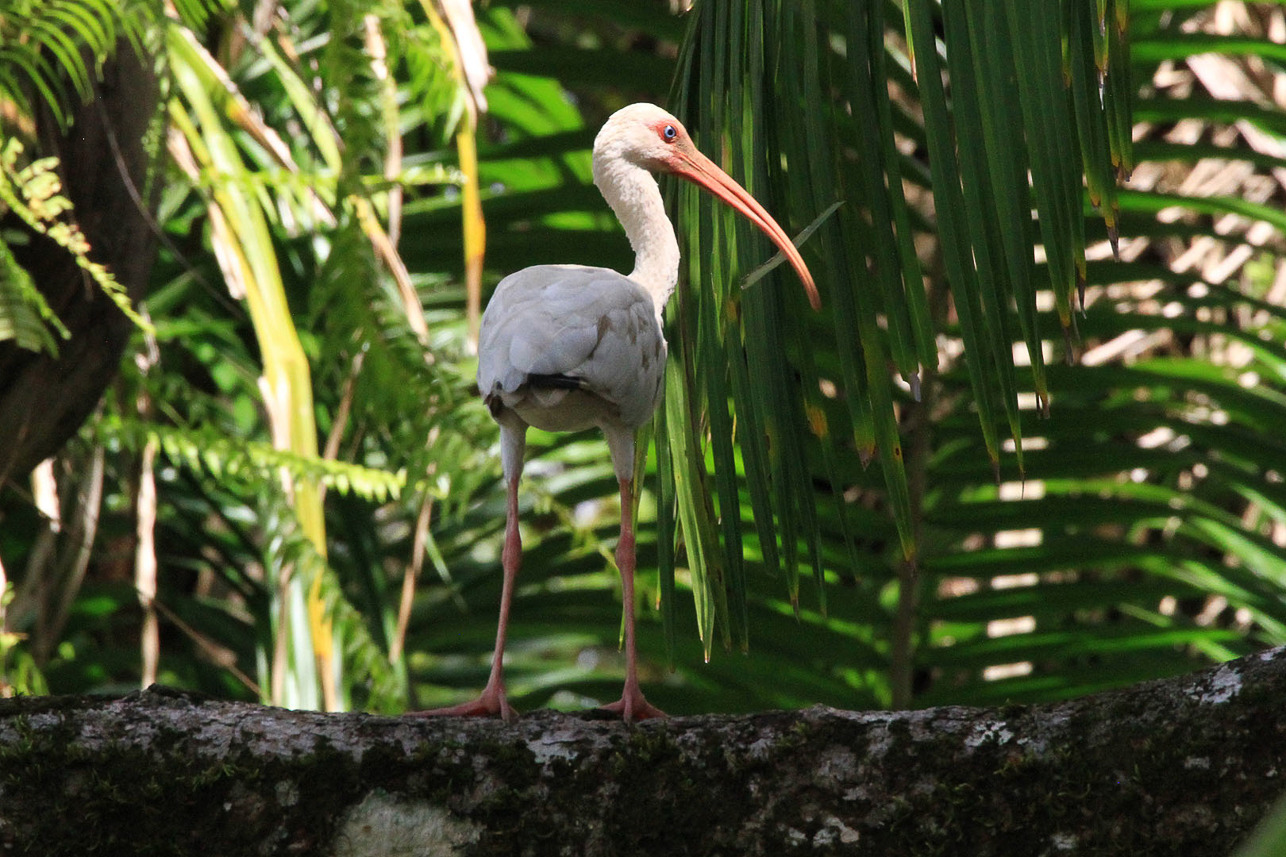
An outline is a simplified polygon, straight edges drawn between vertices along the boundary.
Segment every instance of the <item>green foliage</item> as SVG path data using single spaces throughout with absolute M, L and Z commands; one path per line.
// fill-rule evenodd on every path
M 1207 355 L 1171 353 L 1106 374 L 1091 368 L 1051 369 L 1049 355 L 1095 354 L 1138 329 L 1265 343 L 1281 336 L 1280 313 L 1228 288 L 1176 277 L 1165 265 L 1086 263 L 1087 237 L 1099 254 L 1128 237 L 1174 234 L 1176 219 L 1151 220 L 1165 205 L 1246 216 L 1277 226 L 1277 214 L 1235 199 L 1115 190 L 1137 159 L 1128 129 L 1127 55 L 1141 43 L 1152 56 L 1184 23 L 1136 15 L 1125 39 L 1118 7 L 1067 4 L 1059 14 L 1021 16 L 1022 4 L 907 3 L 905 32 L 881 3 L 742 4 L 701 4 L 681 58 L 675 98 L 704 149 L 733 141 L 724 158 L 776 214 L 807 222 L 838 198 L 845 202 L 833 229 L 820 229 L 805 250 L 828 308 L 820 319 L 807 314 L 786 274 L 742 292 L 730 285 L 761 258 L 732 218 L 683 191 L 676 219 L 687 238 L 690 291 L 680 294 L 671 341 L 670 403 L 661 437 L 663 516 L 672 508 L 694 566 L 703 632 L 727 616 L 723 639 L 740 640 L 753 626 L 739 609 L 742 552 L 783 571 L 793 601 L 799 566 L 842 575 L 859 567 L 885 607 L 875 638 L 889 640 L 889 689 L 896 704 L 1053 698 L 1185 669 L 1194 657 L 1225 658 L 1254 645 L 1279 643 L 1283 542 L 1272 462 L 1283 460 L 1271 439 L 1241 448 L 1280 417 L 1280 385 L 1246 380 L 1283 377 L 1274 349 L 1255 346 L 1233 371 Z M 1155 278 L 1168 284 L 1136 304 L 1109 299 L 1121 283 Z M 932 194 L 933 222 L 907 211 L 906 200 Z M 1159 93 L 1136 103 L 1150 114 L 1181 103 Z M 1254 317 L 1250 332 L 1210 320 Z M 854 545 L 885 558 L 874 564 L 854 558 Z M 1043 263 L 1034 265 L 1030 241 L 1043 236 Z M 1203 602 L 1223 619 L 1182 608 Z M 906 112 L 906 93 L 918 94 L 917 113 Z M 1233 569 L 1212 574 L 1212 554 Z M 836 614 L 819 588 L 819 607 Z
M 105 0 L 19 0 L 7 5 L 0 22 L 0 103 L 10 107 L 3 120 L 21 130 L 38 106 L 46 109 L 65 130 L 69 120 L 67 110 L 71 98 L 87 101 L 93 98 L 93 81 L 97 71 L 124 40 L 141 49 L 140 35 L 159 6 L 147 0 L 132 0 L 122 3 Z M 130 319 L 145 329 L 150 326 L 136 313 L 122 287 L 103 266 L 89 259 L 90 247 L 72 218 L 71 204 L 61 193 L 56 158 L 24 159 L 24 145 L 0 123 L 4 147 L 0 154 L 0 212 L 10 212 L 34 231 L 45 235 L 72 254 L 76 261 Z M 66 338 L 67 331 L 26 273 L 15 263 L 8 243 L 21 238 L 18 232 L 0 233 L 0 340 L 13 339 L 21 348 L 57 354 L 56 336 Z
M 210 427 L 192 429 L 123 420 L 113 413 L 97 423 L 97 429 L 104 437 L 123 444 L 136 453 L 148 442 L 155 442 L 172 463 L 203 473 L 216 481 L 253 490 L 282 472 L 287 473 L 292 481 L 308 481 L 374 502 L 396 499 L 406 485 L 406 471 L 391 472 L 350 463 L 296 455 L 264 443 L 240 441 Z
M 13 340 L 19 347 L 38 352 L 43 351 L 57 355 L 57 344 L 47 325 L 62 326 L 59 321 L 35 286 L 26 270 L 17 264 L 6 242 L 0 237 L 0 341 Z
M 1279 799 L 1267 816 L 1257 827 L 1251 837 L 1238 848 L 1233 857 L 1280 857 L 1286 853 L 1286 799 Z
M 21 645 L 22 638 L 19 634 L 0 630 L 0 695 L 7 697 L 15 695 L 36 695 L 48 693 L 48 686 L 31 653 Z M 7 609 L 14 599 L 14 590 L 7 589 L 0 593 L 0 621 L 4 618 Z
M 77 263 L 129 319 L 145 331 L 151 331 L 151 325 L 135 311 L 124 288 L 104 266 L 90 259 L 91 247 L 72 218 L 72 203 L 61 194 L 61 182 L 56 171 L 57 158 L 40 158 L 20 168 L 18 164 L 24 149 L 17 139 L 9 139 L 0 155 L 0 203 L 34 231 L 47 237 L 71 254 Z M 43 328 L 36 332 L 35 315 L 65 339 L 69 334 L 25 273 L 19 271 L 7 247 L 0 247 L 6 273 L 4 302 L 10 313 L 8 317 L 0 314 L 0 324 L 10 329 L 21 347 L 56 352 L 52 339 Z
M 14 104 L 25 114 L 30 115 L 37 103 L 31 99 L 31 90 L 64 128 L 68 122 L 67 107 L 71 98 L 88 101 L 93 95 L 93 78 L 97 69 L 116 49 L 121 39 L 138 42 L 142 28 L 154 22 L 157 5 L 149 0 L 12 0 L 0 20 L 0 100 Z
M 663 4 L 542 2 L 477 9 L 495 70 L 476 138 L 487 242 L 486 285 L 527 264 L 568 261 L 629 269 L 629 248 L 589 180 L 589 145 L 606 114 L 633 99 L 670 100 L 698 141 L 802 241 L 825 304 L 815 316 L 799 300 L 788 270 L 759 271 L 767 247 L 700 196 L 666 185 L 685 247 L 685 280 L 670 310 L 667 391 L 639 492 L 640 636 L 648 698 L 672 713 L 828 704 L 844 707 L 1053 699 L 1175 672 L 1286 639 L 1286 498 L 1281 490 L 1285 320 L 1279 305 L 1284 232 L 1274 193 L 1194 195 L 1179 176 L 1196 164 L 1237 163 L 1262 182 L 1283 163 L 1227 135 L 1240 117 L 1275 135 L 1281 111 L 1153 83 L 1155 63 L 1188 57 L 1204 10 L 1135 1 L 1125 29 L 1119 4 L 1048 3 L 1048 16 L 1022 16 L 1020 3 L 701 2 L 685 21 Z M 171 166 L 157 219 L 166 234 L 146 305 L 156 336 L 141 332 L 100 417 L 60 459 L 63 529 L 57 533 L 13 490 L 5 494 L 0 552 L 17 590 L 7 615 L 7 664 L 29 652 L 53 691 L 128 688 L 139 676 L 141 607 L 129 567 L 144 509 L 141 464 L 152 447 L 161 680 L 222 695 L 322 705 L 311 604 L 326 608 L 340 704 L 385 711 L 447 703 L 483 685 L 494 636 L 503 505 L 493 422 L 477 400 L 463 310 L 461 172 L 454 139 L 469 111 L 450 50 L 422 5 L 283 3 L 281 16 L 254 26 L 252 4 L 184 6 L 185 23 L 169 23 Z M 524 564 L 510 632 L 509 692 L 516 704 L 579 707 L 615 696 L 620 678 L 615 481 L 600 437 L 532 434 L 522 500 Z M 282 442 L 265 374 L 274 349 L 292 335 L 309 389 L 313 451 Z M 324 543 L 304 535 L 297 487 L 324 491 Z M 278 315 L 251 307 L 238 271 L 269 272 Z M 1215 278 L 1184 256 L 1205 245 L 1250 259 Z M 65 625 L 41 621 L 33 580 L 71 605 Z M 96 519 L 83 579 L 67 571 L 79 550 L 71 522 Z M 1251 34 L 1225 46 L 1276 70 L 1277 50 Z M 410 281 L 401 283 L 378 237 L 393 233 Z M 95 454 L 104 454 L 101 505 L 88 499 Z M 27 331 L 39 305 L 7 297 Z M 378 43 L 389 79 L 370 62 Z M 5 283 L 22 277 L 0 258 Z
M 24 149 L 19 141 L 10 138 L 0 155 L 0 204 L 6 210 L 13 211 L 32 228 L 38 231 L 55 232 L 67 248 L 73 229 L 59 219 L 71 206 L 66 199 L 58 195 L 59 183 L 55 172 L 56 158 L 43 158 L 20 168 L 18 163 Z M 49 327 L 65 339 L 68 333 L 24 269 L 16 263 L 4 237 L 0 235 L 0 340 L 13 339 L 20 347 L 35 351 L 46 351 L 56 355 L 58 349 Z M 68 248 L 80 259 L 86 259 L 83 239 Z M 9 242 L 21 236 L 15 232 L 9 232 Z
M 159 0 L 8 0 L 0 20 L 0 100 L 16 109 L 3 119 L 12 122 L 16 116 L 31 117 L 38 108 L 45 108 L 65 131 L 71 119 L 67 111 L 73 99 L 87 102 L 93 98 L 95 78 L 102 66 L 124 43 L 142 54 L 146 33 L 162 24 L 164 9 Z M 177 0 L 173 4 L 181 22 L 197 30 L 203 30 L 211 15 L 230 6 L 229 0 Z

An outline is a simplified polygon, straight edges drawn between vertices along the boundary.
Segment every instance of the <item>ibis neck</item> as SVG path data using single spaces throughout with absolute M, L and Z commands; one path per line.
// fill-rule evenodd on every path
M 629 276 L 650 294 L 659 319 L 676 286 L 680 256 L 678 242 L 672 225 L 667 217 L 659 187 L 654 177 L 645 169 L 622 159 L 600 163 L 597 158 L 594 167 L 594 181 L 624 228 L 636 257 L 634 270 Z

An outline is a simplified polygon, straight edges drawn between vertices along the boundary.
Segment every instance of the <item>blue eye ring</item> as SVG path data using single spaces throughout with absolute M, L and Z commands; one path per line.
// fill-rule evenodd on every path
M 677 130 L 674 125 L 668 124 L 662 128 L 662 135 L 666 141 L 673 141 L 678 137 Z

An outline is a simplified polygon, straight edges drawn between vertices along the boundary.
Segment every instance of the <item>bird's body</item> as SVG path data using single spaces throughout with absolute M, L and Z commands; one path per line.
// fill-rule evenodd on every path
M 655 409 L 667 350 L 651 296 L 639 285 L 622 274 L 607 269 L 568 265 L 545 265 L 524 269 L 501 281 L 483 317 L 479 342 L 478 386 L 497 419 L 510 410 L 527 425 L 550 431 L 573 431 L 614 422 L 633 430 L 647 422 Z
M 503 655 L 510 605 L 521 556 L 516 503 L 527 427 L 564 432 L 599 426 L 607 438 L 620 489 L 622 522 L 616 557 L 624 589 L 627 671 L 622 700 L 605 707 L 630 720 L 661 715 L 642 695 L 637 678 L 633 604 L 634 546 L 632 511 L 635 431 L 653 416 L 659 396 L 667 349 L 660 325 L 664 308 L 678 281 L 679 247 L 652 170 L 669 171 L 705 187 L 751 219 L 777 243 L 801 277 L 814 308 L 819 304 L 810 273 L 780 227 L 743 189 L 695 149 L 680 123 L 672 116 L 651 104 L 635 104 L 615 112 L 595 139 L 593 165 L 594 181 L 624 228 L 637 260 L 629 276 L 608 269 L 569 265 L 542 265 L 523 269 L 501 280 L 483 316 L 479 339 L 478 387 L 501 430 L 501 456 L 508 492 L 503 591 L 491 676 L 481 696 L 475 701 L 422 714 L 439 715 L 500 714 L 507 719 L 516 715 L 504 696 Z

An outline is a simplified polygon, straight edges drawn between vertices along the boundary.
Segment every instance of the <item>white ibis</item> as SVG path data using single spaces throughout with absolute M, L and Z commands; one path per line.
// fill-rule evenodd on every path
M 508 720 L 517 715 L 507 701 L 503 676 L 503 657 L 510 607 L 522 553 L 518 524 L 518 492 L 528 426 L 550 431 L 572 431 L 598 426 L 606 436 L 620 490 L 621 526 L 615 557 L 622 579 L 625 616 L 626 677 L 621 700 L 604 707 L 621 715 L 626 722 L 664 714 L 645 699 L 637 678 L 634 609 L 635 540 L 631 521 L 635 431 L 651 418 L 658 401 L 667 349 L 662 332 L 662 312 L 676 286 L 680 256 L 676 235 L 665 213 L 661 193 L 651 171 L 670 172 L 703 187 L 751 220 L 772 239 L 792 263 L 815 310 L 821 305 L 811 274 L 785 232 L 750 194 L 695 148 L 681 122 L 651 103 L 625 106 L 611 116 L 596 137 L 593 152 L 593 179 L 625 230 L 636 256 L 634 270 L 627 276 L 608 269 L 571 265 L 539 265 L 518 271 L 500 282 L 482 318 L 479 345 L 478 387 L 500 428 L 503 473 L 507 486 L 507 517 L 502 561 L 504 573 L 496 642 L 489 680 L 479 699 L 459 705 L 420 713 L 427 715 L 499 715 Z

